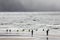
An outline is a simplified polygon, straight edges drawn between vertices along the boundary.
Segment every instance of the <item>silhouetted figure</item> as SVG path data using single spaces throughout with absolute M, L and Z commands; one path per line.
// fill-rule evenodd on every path
M 16 31 L 19 32 L 19 30 Z
M 31 32 L 32 38 L 33 36 L 33 29 Z
M 24 31 L 25 31 L 25 29 L 21 30 Z
M 8 31 L 11 32 L 11 30 Z
M 30 28 L 29 31 L 30 33 Z
M 44 32 L 44 29 L 43 30 Z
M 8 29 L 5 31 L 8 32 Z
M 48 37 L 48 35 L 49 29 L 46 31 Z

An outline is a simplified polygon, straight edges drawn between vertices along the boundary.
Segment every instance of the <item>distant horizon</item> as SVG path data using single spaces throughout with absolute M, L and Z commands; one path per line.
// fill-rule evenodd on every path
M 36 14 L 45 15 L 60 15 L 60 12 L 0 12 L 0 14 L 4 15 L 5 14 L 13 14 L 11 15 L 15 14 L 17 15 L 20 14 L 32 14 L 36 15 L 34 14 L 38 15 Z

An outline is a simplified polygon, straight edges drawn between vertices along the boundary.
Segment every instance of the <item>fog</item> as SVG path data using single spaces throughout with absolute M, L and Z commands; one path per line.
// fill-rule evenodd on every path
M 21 11 L 26 12 L 33 12 L 36 11 L 34 12 L 39 11 L 60 11 L 60 0 L 0 0 L 0 11 L 16 11 L 23 12 Z

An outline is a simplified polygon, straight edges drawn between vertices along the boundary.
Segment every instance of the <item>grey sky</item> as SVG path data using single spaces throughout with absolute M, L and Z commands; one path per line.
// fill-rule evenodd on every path
M 26 12 L 24 11 L 29 12 L 31 12 L 34 11 L 32 12 L 36 11 L 34 12 L 39 11 L 56 11 L 54 12 L 59 11 L 60 11 L 60 0 L 0 0 L 0 11 L 18 11 L 23 12 L 21 11 Z

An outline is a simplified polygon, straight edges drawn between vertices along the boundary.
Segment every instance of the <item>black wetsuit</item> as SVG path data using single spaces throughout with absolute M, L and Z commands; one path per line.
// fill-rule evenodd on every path
M 33 29 L 31 32 L 32 38 L 33 36 Z
M 48 37 L 48 35 L 49 29 L 46 31 Z
M 43 30 L 44 32 L 44 29 Z

